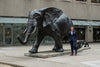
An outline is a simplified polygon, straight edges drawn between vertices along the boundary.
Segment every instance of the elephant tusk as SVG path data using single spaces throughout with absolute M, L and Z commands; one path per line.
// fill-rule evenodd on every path
M 24 35 L 26 33 L 27 29 L 28 28 L 26 28 L 23 33 Z
M 34 33 L 36 30 L 36 26 L 35 28 L 32 33 Z

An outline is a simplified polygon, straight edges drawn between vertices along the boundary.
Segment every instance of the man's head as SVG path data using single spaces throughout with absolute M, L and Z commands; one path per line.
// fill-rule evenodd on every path
M 74 27 L 72 25 L 70 29 L 71 29 L 72 32 L 74 29 Z

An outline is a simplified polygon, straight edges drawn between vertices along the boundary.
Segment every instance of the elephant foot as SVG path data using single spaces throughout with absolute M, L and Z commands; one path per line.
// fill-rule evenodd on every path
M 55 47 L 51 50 L 56 51 L 58 49 Z
M 84 47 L 86 47 L 85 45 Z
M 28 51 L 31 53 L 37 53 L 38 52 L 37 49 L 32 49 Z
M 54 50 L 57 52 L 63 52 L 65 50 L 62 48 L 60 49 Z

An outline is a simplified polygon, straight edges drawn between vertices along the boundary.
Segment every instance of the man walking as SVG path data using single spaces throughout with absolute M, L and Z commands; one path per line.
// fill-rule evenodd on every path
M 72 56 L 74 52 L 73 52 L 75 49 L 75 55 L 77 55 L 77 54 L 76 42 L 78 42 L 78 36 L 73 26 L 70 28 L 69 35 L 69 40 L 71 47 L 71 56 Z

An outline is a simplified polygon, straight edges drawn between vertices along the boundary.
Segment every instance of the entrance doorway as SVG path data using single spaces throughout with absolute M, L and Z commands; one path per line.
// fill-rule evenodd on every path
M 4 45 L 11 45 L 13 42 L 13 36 L 12 32 L 13 34 L 12 27 L 4 27 L 4 35 L 3 33 L 4 41 Z
M 94 28 L 93 31 L 93 41 L 96 42 L 100 42 L 100 28 Z
M 5 28 L 5 44 L 11 44 L 12 40 L 12 36 L 11 38 L 12 33 L 11 32 L 11 28 Z
M 4 27 L 0 26 L 0 45 L 4 44 L 3 43 L 3 28 Z
M 75 28 L 76 31 L 78 36 L 79 40 L 85 40 L 85 28 Z

